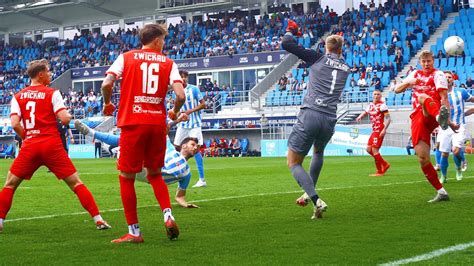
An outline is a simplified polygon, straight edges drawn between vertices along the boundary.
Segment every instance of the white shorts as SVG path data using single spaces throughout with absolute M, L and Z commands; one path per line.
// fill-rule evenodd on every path
M 199 145 L 203 145 L 203 137 L 201 127 L 191 128 L 184 128 L 178 127 L 176 133 L 174 140 L 174 145 L 179 146 L 183 140 L 187 137 L 191 137 L 196 138 L 198 139 L 198 143 Z
M 440 144 L 439 147 L 439 151 L 447 153 L 451 152 L 453 147 L 463 148 L 466 140 L 465 127 L 462 123 L 459 129 L 457 133 L 456 133 L 450 128 L 443 130 L 440 129 L 437 138 L 437 142 L 438 140 Z

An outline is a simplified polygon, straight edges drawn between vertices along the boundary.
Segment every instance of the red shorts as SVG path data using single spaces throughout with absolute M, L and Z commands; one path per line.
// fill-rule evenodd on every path
M 415 112 L 410 115 L 411 120 L 411 130 L 412 140 L 413 146 L 416 146 L 422 139 L 426 144 L 430 145 L 431 141 L 431 134 L 439 125 L 435 118 L 431 117 L 432 116 L 425 117 L 421 109 L 417 109 Z
M 137 173 L 141 172 L 143 167 L 157 170 L 163 167 L 166 150 L 166 126 L 150 125 L 134 125 L 130 126 L 124 126 L 121 128 L 121 132 L 119 144 L 120 148 L 120 156 L 118 160 L 118 170 L 128 173 Z
M 14 161 L 10 168 L 10 172 L 19 178 L 29 180 L 37 169 L 43 165 L 49 168 L 50 171 L 55 174 L 58 179 L 63 179 L 72 175 L 77 172 L 77 171 L 69 157 L 59 137 L 53 137 L 40 142 L 30 143 L 28 140 L 24 142 L 18 156 Z
M 368 141 L 368 146 L 373 146 L 371 147 L 378 148 L 378 149 L 382 146 L 383 140 L 384 138 L 379 136 L 380 132 L 372 132 Z

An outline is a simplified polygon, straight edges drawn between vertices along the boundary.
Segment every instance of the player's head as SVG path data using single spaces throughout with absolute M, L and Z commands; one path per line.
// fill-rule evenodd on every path
M 427 50 L 423 50 L 420 55 L 419 58 L 419 62 L 425 72 L 428 72 L 434 69 L 434 56 L 432 52 Z
M 44 85 L 49 85 L 51 81 L 51 73 L 49 70 L 49 65 L 47 60 L 46 59 L 42 59 L 40 60 L 36 60 L 32 61 L 28 64 L 27 73 L 31 80 Z
M 178 149 L 183 156 L 187 159 L 188 159 L 194 156 L 198 151 L 198 139 L 190 137 L 186 137 L 181 143 Z
M 454 80 L 453 73 L 450 71 L 444 71 L 444 73 L 448 82 L 448 89 L 451 90 L 453 88 L 454 84 Z
M 141 40 L 142 45 L 155 50 L 162 51 L 164 45 L 165 39 L 165 38 L 168 34 L 168 32 L 165 24 L 159 24 L 155 23 L 157 24 L 148 24 L 143 27 L 139 32 L 140 42 Z
M 377 90 L 374 90 L 373 95 L 373 100 L 374 104 L 376 102 L 380 102 L 382 98 L 382 94 L 381 91 Z
M 326 53 L 331 53 L 338 54 L 338 55 L 342 54 L 342 49 L 344 41 L 342 36 L 338 35 L 330 35 L 330 36 L 326 38 L 325 45 L 326 49 Z
M 179 70 L 179 73 L 183 81 L 183 87 L 186 87 L 188 83 L 188 78 L 189 74 L 188 71 L 184 70 Z

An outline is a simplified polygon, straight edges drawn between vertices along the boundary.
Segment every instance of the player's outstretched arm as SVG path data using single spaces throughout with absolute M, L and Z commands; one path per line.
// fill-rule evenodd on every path
M 292 32 L 298 31 L 298 25 L 289 19 L 288 23 L 288 27 L 284 36 L 281 44 L 283 49 L 295 55 L 299 58 L 306 62 L 308 66 L 313 64 L 321 57 L 320 53 L 312 49 L 307 49 L 298 45 L 295 40 Z
M 468 116 L 474 114 L 474 107 L 472 108 L 468 108 L 470 109 L 466 110 L 464 114 L 466 115 L 464 116 Z
M 365 117 L 367 114 L 367 112 L 366 111 L 363 111 L 356 119 L 357 122 L 360 122 L 364 116 Z
M 185 198 L 186 192 L 186 190 L 181 190 L 183 189 L 178 188 L 176 194 L 175 199 L 177 203 L 181 206 L 185 208 L 200 208 L 196 204 L 188 203 Z
M 411 88 L 415 83 L 416 85 L 416 79 L 412 80 L 411 80 L 403 82 L 397 86 L 396 87 L 394 91 L 396 94 L 401 93 L 405 91 L 409 88 Z

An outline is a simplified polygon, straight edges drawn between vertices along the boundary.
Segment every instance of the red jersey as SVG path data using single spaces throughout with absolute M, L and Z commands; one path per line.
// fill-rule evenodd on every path
M 14 96 L 11 102 L 11 112 L 10 116 L 17 115 L 21 118 L 25 132 L 25 141 L 34 142 L 38 142 L 42 141 L 46 138 L 57 136 L 59 139 L 59 131 L 57 125 L 56 114 L 60 111 L 66 109 L 63 99 L 59 91 L 42 85 L 30 86 L 23 89 Z
M 413 71 L 405 78 L 404 82 L 406 82 L 413 78 L 417 79 L 417 83 L 413 86 L 412 91 L 412 102 L 414 110 L 420 109 L 422 108 L 418 101 L 419 94 L 426 94 L 434 100 L 440 104 L 441 98 L 438 91 L 443 90 L 447 90 L 448 85 L 447 80 L 443 72 L 434 68 L 433 71 L 429 73 L 425 73 L 423 70 L 419 70 Z
M 387 113 L 388 113 L 388 108 L 387 106 L 384 102 L 380 101 L 375 103 L 372 102 L 367 106 L 365 110 L 369 115 L 372 126 L 373 132 L 379 132 L 383 130 L 385 125 L 384 124 L 384 118 Z
M 176 63 L 172 60 L 167 58 L 163 55 L 151 49 L 143 49 L 139 50 L 133 50 L 120 55 L 108 70 L 106 74 L 113 74 L 118 78 L 122 77 L 121 86 L 121 91 L 119 107 L 117 119 L 117 126 L 137 125 L 141 124 L 156 125 L 166 125 L 166 113 L 165 98 L 168 90 L 168 86 L 176 82 L 182 82 Z

